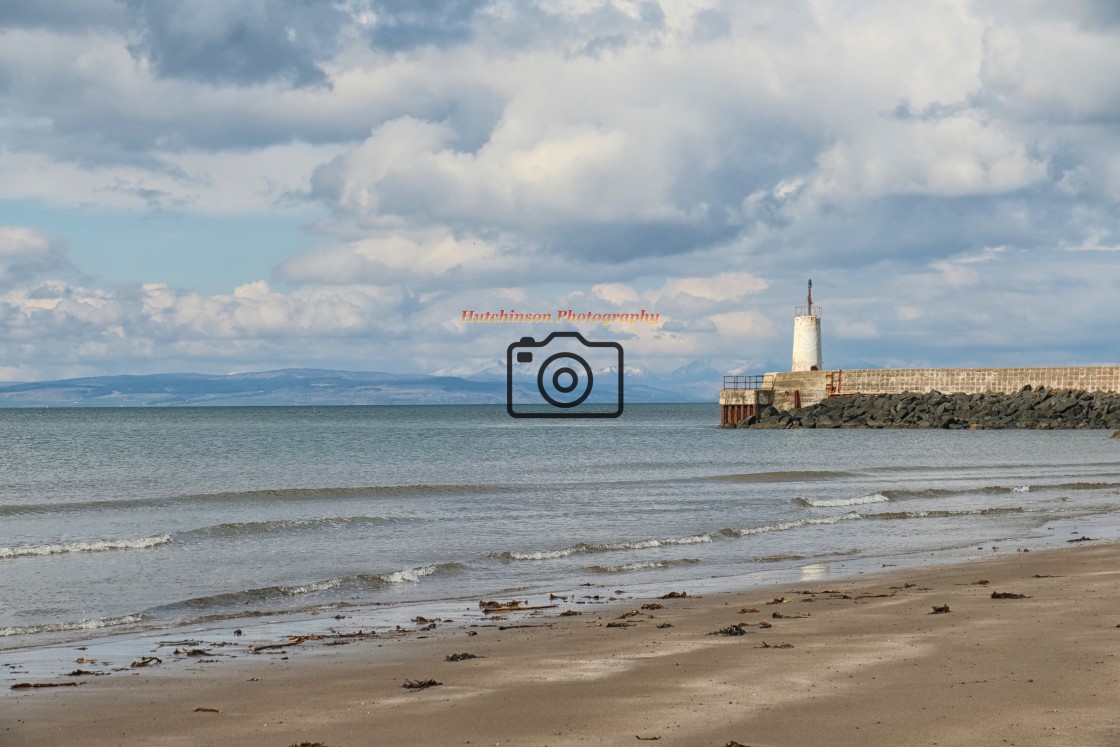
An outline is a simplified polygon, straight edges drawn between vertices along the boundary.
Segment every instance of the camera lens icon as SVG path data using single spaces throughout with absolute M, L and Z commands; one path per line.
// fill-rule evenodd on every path
M 612 342 L 590 342 L 576 332 L 556 332 L 538 342 L 527 336 L 507 348 L 507 411 L 513 418 L 613 418 L 621 415 L 623 408 L 623 352 L 620 344 Z
M 592 392 L 594 377 L 590 367 L 584 358 L 573 353 L 556 353 L 550 357 L 541 365 L 537 377 L 538 388 L 541 395 L 549 404 L 561 408 L 573 408 L 584 402 Z

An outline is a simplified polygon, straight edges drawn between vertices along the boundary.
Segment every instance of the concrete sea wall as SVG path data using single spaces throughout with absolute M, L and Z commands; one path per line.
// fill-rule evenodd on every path
M 949 394 L 1014 393 L 1026 386 L 1097 392 L 1120 392 L 1120 366 L 1094 366 L 1087 367 L 960 368 L 956 369 L 867 369 L 807 372 L 781 372 L 765 375 L 763 387 L 773 389 L 773 405 L 781 411 L 815 404 L 830 396 L 915 393 L 922 394 L 934 391 Z
M 1010 393 L 963 393 L 945 394 L 940 392 L 833 396 L 814 405 L 782 411 L 772 407 L 763 408 L 754 416 L 734 422 L 727 427 L 779 428 L 836 428 L 1039 429 L 1120 429 L 1120 394 L 1116 393 L 1039 387 Z

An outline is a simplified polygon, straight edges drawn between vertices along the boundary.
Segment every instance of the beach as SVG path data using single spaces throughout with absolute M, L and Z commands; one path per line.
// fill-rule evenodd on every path
M 322 744 L 327 745 L 610 745 L 654 742 L 664 745 L 1113 745 L 1120 742 L 1116 689 L 1120 666 L 1115 654 L 1120 636 L 1120 543 L 1081 541 L 1059 550 L 1026 552 L 996 547 L 987 559 L 751 589 L 660 599 L 685 587 L 639 596 L 591 587 L 562 599 L 519 599 L 525 610 L 487 614 L 476 605 L 453 622 L 422 620 L 368 637 L 306 639 L 252 653 L 230 641 L 201 641 L 202 656 L 160 654 L 162 662 L 102 676 L 50 678 L 82 685 L 10 691 L 0 698 L 0 745 Z M 411 690 L 401 685 L 428 680 L 441 683 Z M 478 658 L 447 662 L 446 657 L 464 652 Z

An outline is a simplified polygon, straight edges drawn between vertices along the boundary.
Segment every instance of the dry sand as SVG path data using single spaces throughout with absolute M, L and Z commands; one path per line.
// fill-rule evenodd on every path
M 517 613 L 483 628 L 479 612 L 429 631 L 389 634 L 332 647 L 323 639 L 258 654 L 227 647 L 219 664 L 166 655 L 163 665 L 83 679 L 84 686 L 0 693 L 0 745 L 287 745 L 316 742 L 333 747 L 368 745 L 702 745 L 1120 745 L 1120 544 L 1084 543 L 1063 550 L 1007 553 L 974 563 L 683 599 L 634 598 L 608 604 L 569 599 L 550 609 Z M 403 681 L 430 679 L 443 684 L 414 692 L 403 688 Z M 746 635 L 708 635 L 740 623 Z M 480 658 L 450 663 L 444 657 L 463 651 Z M 1024 594 L 1026 598 L 992 599 L 993 592 Z M 557 617 L 565 608 L 583 612 L 581 616 Z M 620 620 L 630 608 L 641 613 Z M 930 614 L 944 604 L 950 612 Z

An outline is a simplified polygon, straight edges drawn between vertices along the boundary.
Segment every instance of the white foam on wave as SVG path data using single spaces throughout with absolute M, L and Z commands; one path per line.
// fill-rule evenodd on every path
M 417 583 L 422 577 L 434 574 L 438 571 L 438 567 L 434 565 L 407 569 L 384 575 L 383 578 L 386 583 L 396 584 L 397 583 Z
M 1030 485 L 1023 485 L 1017 486 L 1012 488 L 1012 493 L 1026 493 L 1030 492 Z
M 861 519 L 862 515 L 854 511 L 849 513 L 833 517 L 800 519 L 768 525 L 743 529 L 737 529 L 725 530 L 733 536 L 743 537 L 777 531 L 783 531 L 807 526 L 836 524 L 841 521 Z
M 295 587 L 278 587 L 282 593 L 292 596 L 306 594 L 337 588 L 342 584 L 341 579 L 331 579 L 329 580 L 313 583 Z
M 696 535 L 682 538 L 661 540 L 660 543 L 666 545 L 686 545 L 708 543 L 712 541 L 711 536 L 706 533 L 704 534 Z
M 171 535 L 164 534 L 156 536 L 136 539 L 120 540 L 108 540 L 89 542 L 9 547 L 0 548 L 0 559 L 37 556 L 42 556 L 78 552 L 96 552 L 116 550 L 146 549 L 171 542 Z
M 649 569 L 655 569 L 668 568 L 680 565 L 701 563 L 700 559 L 685 558 L 677 560 L 649 561 L 642 561 L 610 566 L 590 566 L 588 570 L 601 573 L 611 573 L 628 572 Z
M 848 498 L 826 499 L 819 500 L 803 499 L 804 505 L 812 507 L 842 507 L 880 503 L 891 501 L 888 497 L 880 493 L 876 493 L 858 497 Z
M 539 560 L 558 559 L 582 552 L 587 551 L 578 546 L 558 550 L 546 551 L 537 551 L 525 553 L 521 552 L 512 552 L 508 553 L 508 558 L 515 560 Z
M 29 635 L 42 633 L 90 630 L 138 622 L 143 619 L 142 613 L 115 618 L 85 620 L 29 626 L 0 628 L 0 637 L 7 637 L 19 635 Z
M 558 559 L 577 554 L 649 549 L 665 546 L 700 544 L 711 542 L 712 538 L 708 533 L 678 538 L 651 539 L 617 543 L 594 544 L 584 543 L 563 549 L 528 552 L 515 552 L 503 553 L 502 556 L 512 560 L 543 560 Z

